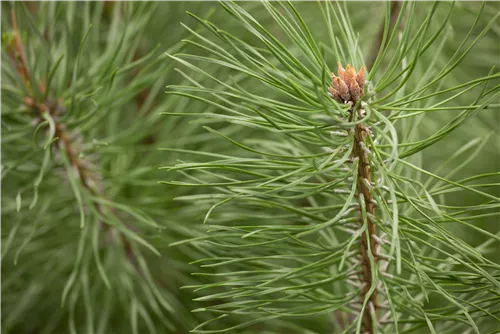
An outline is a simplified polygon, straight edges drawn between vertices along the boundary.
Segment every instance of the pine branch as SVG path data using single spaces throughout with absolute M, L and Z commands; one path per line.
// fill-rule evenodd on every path
M 70 133 L 65 124 L 62 123 L 61 116 L 67 112 L 65 107 L 62 104 L 62 99 L 55 99 L 49 92 L 48 97 L 45 101 L 36 101 L 35 96 L 24 96 L 24 104 L 33 111 L 35 117 L 34 122 L 35 128 L 46 119 L 50 119 L 53 130 L 51 145 L 55 143 L 55 147 L 68 157 L 70 165 L 78 177 L 83 187 L 91 194 L 106 198 L 103 192 L 103 188 L 98 180 L 102 178 L 89 170 L 87 163 L 79 157 L 81 152 L 78 148 L 76 141 L 79 137 L 78 133 Z M 13 28 L 14 45 L 9 45 L 8 49 L 13 61 L 16 65 L 19 74 L 24 82 L 28 92 L 30 92 L 33 85 L 31 81 L 34 76 L 29 73 L 29 69 L 26 65 L 26 59 L 23 46 L 18 31 L 15 11 L 12 8 L 11 13 Z M 104 231 L 113 236 L 118 235 L 131 264 L 139 271 L 137 264 L 137 257 L 128 239 L 119 231 L 107 223 L 100 222 L 100 226 Z M 99 203 L 93 203 L 97 211 L 103 215 L 107 214 L 106 209 Z M 39 90 L 42 94 L 45 94 L 46 86 L 42 81 L 38 80 Z M 125 227 L 134 230 L 132 226 Z
M 498 203 L 488 191 L 440 176 L 407 161 L 409 157 L 431 146 L 462 125 L 479 108 L 492 108 L 495 88 L 486 88 L 489 76 L 478 79 L 484 86 L 482 93 L 462 105 L 455 104 L 470 84 L 448 83 L 443 80 L 464 57 L 459 51 L 443 70 L 432 59 L 429 64 L 426 52 L 435 41 L 446 42 L 448 36 L 441 37 L 454 5 L 438 13 L 438 3 L 425 7 L 424 16 L 416 15 L 416 3 L 403 3 L 398 15 L 388 7 L 381 45 L 373 70 L 368 75 L 365 95 L 352 67 L 341 68 L 329 78 L 328 59 L 359 65 L 363 63 L 358 37 L 352 30 L 348 14 L 341 5 L 329 2 L 319 6 L 329 31 L 329 46 L 317 39 L 292 4 L 264 3 L 264 7 L 275 21 L 271 29 L 234 2 L 220 5 L 256 38 L 252 43 L 242 40 L 213 22 L 209 23 L 208 36 L 196 33 L 196 45 L 202 54 L 179 54 L 169 56 L 187 69 L 184 75 L 193 86 L 169 86 L 169 93 L 205 102 L 212 109 L 204 113 L 183 113 L 187 117 L 196 117 L 210 133 L 240 149 L 240 154 L 186 151 L 186 161 L 166 168 L 183 173 L 185 179 L 171 184 L 200 189 L 201 194 L 179 198 L 207 210 L 203 223 L 211 224 L 206 235 L 189 241 L 198 247 L 210 243 L 210 255 L 197 263 L 222 270 L 219 283 L 189 286 L 204 293 L 200 301 L 210 300 L 218 303 L 199 309 L 215 316 L 249 315 L 248 321 L 236 327 L 220 326 L 224 331 L 233 331 L 258 321 L 274 321 L 270 317 L 293 319 L 331 314 L 341 318 L 344 325 L 329 325 L 343 332 L 401 332 L 427 328 L 432 332 L 444 329 L 448 321 L 454 322 L 454 329 L 477 328 L 479 322 L 470 315 L 482 312 L 486 323 L 496 317 L 485 296 L 473 297 L 474 284 L 466 277 L 476 277 L 490 289 L 497 285 L 498 266 L 486 260 L 485 253 L 465 242 L 442 224 L 455 210 L 445 204 L 452 193 L 476 194 L 497 207 Z M 416 130 L 413 121 L 435 110 L 454 110 L 444 104 L 457 106 L 463 112 L 431 137 L 409 139 Z M 448 306 L 438 310 L 428 307 L 431 298 L 443 298 Z M 400 22 L 406 14 L 408 21 L 401 33 L 394 27 L 390 34 L 391 20 Z M 432 180 L 451 192 L 445 194 L 428 187 Z M 210 333 L 208 320 L 196 327 L 195 332 Z M 377 69 L 387 56 L 392 60 L 378 74 Z M 456 89 L 461 93 L 450 96 L 445 94 Z M 199 82 L 199 77 L 211 80 L 209 84 Z M 488 204 L 484 201 L 477 210 L 484 210 Z M 320 46 L 324 46 L 328 53 L 322 55 Z M 473 265 L 471 258 L 485 265 Z M 431 86 L 438 82 L 448 88 Z M 447 264 L 435 269 L 442 260 Z M 303 324 L 306 330 L 316 327 Z M 490 28 L 489 22 L 480 35 Z M 483 305 L 479 311 L 472 305 Z M 436 105 L 434 98 L 442 98 Z
M 107 7 L 102 3 L 40 3 L 38 11 L 30 12 L 20 2 L 6 8 L 13 8 L 15 20 L 5 20 L 2 61 L 2 188 L 6 195 L 2 197 L 2 260 L 4 277 L 15 278 L 2 281 L 2 329 L 7 332 L 24 332 L 33 330 L 44 332 L 106 333 L 113 330 L 123 333 L 186 330 L 205 317 L 189 314 L 190 294 L 178 292 L 178 285 L 198 281 L 187 274 L 183 262 L 198 253 L 184 246 L 176 253 L 164 253 L 161 259 L 159 249 L 180 237 L 197 235 L 197 229 L 178 223 L 188 221 L 189 212 L 172 201 L 169 192 L 158 192 L 156 167 L 165 156 L 156 154 L 157 147 L 177 143 L 178 133 L 186 133 L 182 122 L 166 120 L 148 109 L 169 110 L 178 105 L 178 99 L 165 99 L 161 93 L 165 80 L 172 74 L 158 45 L 161 27 L 166 17 L 155 15 L 155 3 L 119 4 Z M 175 40 L 183 33 L 174 33 L 163 41 L 174 50 L 178 49 Z M 171 17 L 184 6 L 167 5 Z M 148 145 L 142 143 L 154 134 L 158 142 Z M 25 323 L 26 314 L 36 314 L 29 323 Z M 201 139 L 194 139 L 190 144 L 196 147 Z M 146 247 L 154 256 L 141 251 Z
M 344 70 L 339 61 L 338 66 L 338 77 L 332 72 L 332 85 L 329 89 L 333 99 L 349 105 L 349 122 L 357 122 L 353 130 L 348 129 L 348 133 L 353 132 L 353 139 L 351 157 L 353 161 L 357 161 L 356 196 L 359 201 L 359 229 L 365 228 L 366 232 L 361 237 L 361 255 L 360 262 L 362 267 L 361 290 L 361 299 L 367 305 L 362 316 L 364 331 L 374 333 L 373 314 L 376 322 L 379 305 L 377 298 L 378 293 L 376 289 L 370 292 L 377 269 L 372 266 L 377 264 L 378 260 L 376 237 L 377 233 L 374 220 L 375 214 L 375 202 L 371 190 L 372 186 L 371 165 L 368 155 L 372 153 L 367 148 L 366 136 L 371 134 L 370 130 L 361 122 L 366 115 L 366 111 L 361 106 L 361 100 L 364 94 L 365 76 L 363 66 L 358 74 L 349 64 Z

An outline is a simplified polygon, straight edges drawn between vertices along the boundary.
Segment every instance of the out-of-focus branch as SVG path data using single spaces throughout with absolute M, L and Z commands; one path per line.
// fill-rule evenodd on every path
M 53 147 L 64 152 L 68 156 L 69 162 L 73 170 L 78 176 L 80 182 L 87 191 L 102 198 L 106 198 L 98 176 L 95 172 L 90 170 L 87 163 L 80 158 L 80 150 L 75 140 L 78 138 L 78 133 L 71 132 L 61 120 L 61 116 L 66 112 L 62 99 L 56 99 L 50 96 L 42 101 L 38 101 L 32 94 L 32 78 L 29 72 L 22 42 L 19 32 L 15 13 L 13 9 L 11 12 L 13 31 L 13 43 L 8 44 L 8 52 L 16 66 L 17 71 L 23 80 L 29 95 L 24 97 L 24 104 L 32 110 L 38 124 L 43 121 L 46 113 L 54 120 L 54 126 L 55 130 L 54 137 L 56 139 Z M 138 266 L 137 257 L 133 248 L 129 241 L 123 234 L 124 233 L 117 233 L 127 257 L 136 270 L 139 271 Z M 96 210 L 103 215 L 112 214 L 117 216 L 113 210 L 108 210 L 98 203 L 94 203 Z M 113 234 L 118 231 L 109 224 L 100 222 L 100 226 L 106 233 Z M 38 86 L 42 95 L 47 88 L 43 82 L 39 81 Z M 125 228 L 133 229 L 129 226 L 125 225 Z
M 372 46 L 369 60 L 367 64 L 369 71 L 373 66 L 376 60 L 379 50 L 382 46 L 382 42 L 384 33 L 384 22 L 381 22 L 378 34 Z M 390 27 L 394 27 L 396 29 L 394 26 L 397 20 L 399 13 L 401 9 L 402 3 L 401 1 L 391 1 L 390 18 Z
M 16 65 L 17 70 L 24 82 L 27 87 L 29 88 L 30 81 L 29 76 L 27 69 L 26 60 L 24 55 L 24 51 L 19 33 L 18 31 L 16 15 L 13 9 L 11 12 L 11 16 L 13 28 L 13 45 L 11 44 L 9 45 L 8 52 L 14 61 Z

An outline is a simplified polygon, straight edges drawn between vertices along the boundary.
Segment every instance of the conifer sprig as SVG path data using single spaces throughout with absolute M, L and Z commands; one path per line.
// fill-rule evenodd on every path
M 203 295 L 196 300 L 211 303 L 197 310 L 211 313 L 214 318 L 195 328 L 194 332 L 209 333 L 214 321 L 241 315 L 248 316 L 248 321 L 232 327 L 217 326 L 217 332 L 232 332 L 259 322 L 286 318 L 312 332 L 403 333 L 425 330 L 433 333 L 445 331 L 489 331 L 498 322 L 499 265 L 490 257 L 491 245 L 499 242 L 498 234 L 476 226 L 476 220 L 495 216 L 500 200 L 490 189 L 499 185 L 492 179 L 499 174 L 483 173 L 457 181 L 452 176 L 467 164 L 463 163 L 443 178 L 439 172 L 423 169 L 421 162 L 422 152 L 442 141 L 481 111 L 497 107 L 498 87 L 495 83 L 499 74 L 494 70 L 453 85 L 452 73 L 497 22 L 499 14 L 486 16 L 483 5 L 479 7 L 469 32 L 448 61 L 437 54 L 429 56 L 431 49 L 449 43 L 450 14 L 458 8 L 452 4 L 403 3 L 394 27 L 389 22 L 394 19 L 388 2 L 381 50 L 368 74 L 364 96 L 358 101 L 348 101 L 345 88 L 336 76 L 332 86 L 329 64 L 348 63 L 359 69 L 364 63 L 359 37 L 353 32 L 348 11 L 338 3 L 318 3 L 330 40 L 321 41 L 292 3 L 262 3 L 275 24 L 266 26 L 242 6 L 224 1 L 221 6 L 254 37 L 243 40 L 212 22 L 191 15 L 207 28 L 204 34 L 195 32 L 193 45 L 198 46 L 202 54 L 177 54 L 169 56 L 187 69 L 182 72 L 192 86 L 168 86 L 168 94 L 188 97 L 205 103 L 216 110 L 202 113 L 183 113 L 187 117 L 196 117 L 214 137 L 232 144 L 240 150 L 236 153 L 186 151 L 183 161 L 167 169 L 183 173 L 185 180 L 175 182 L 179 186 L 198 187 L 199 194 L 178 198 L 206 210 L 207 234 L 188 241 L 198 247 L 211 247 L 207 258 L 195 263 L 217 271 L 199 273 L 220 279 L 217 283 L 190 286 Z M 420 137 L 414 126 L 434 112 L 459 112 L 449 122 L 426 137 Z M 469 231 L 486 235 L 488 241 L 479 245 L 469 244 L 448 227 L 451 221 Z M 303 321 L 313 316 L 334 317 L 328 329 Z M 456 195 L 477 197 L 477 204 L 450 205 Z M 407 23 L 400 33 L 398 25 L 404 16 Z M 224 68 L 232 74 L 223 76 L 218 70 Z M 486 138 L 475 140 L 472 145 L 487 142 Z M 449 158 L 446 164 L 456 160 L 458 154 Z M 212 83 L 198 81 L 202 76 Z M 432 308 L 431 301 L 441 306 Z

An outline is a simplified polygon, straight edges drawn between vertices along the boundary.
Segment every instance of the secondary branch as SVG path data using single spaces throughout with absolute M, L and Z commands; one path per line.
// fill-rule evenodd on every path
M 12 40 L 7 49 L 16 66 L 16 69 L 22 80 L 28 92 L 28 96 L 25 96 L 23 102 L 28 107 L 34 112 L 38 124 L 44 120 L 44 114 L 48 114 L 53 119 L 55 131 L 54 132 L 55 143 L 53 143 L 53 147 L 65 153 L 68 157 L 70 165 L 77 175 L 82 186 L 88 192 L 101 198 L 105 198 L 102 186 L 99 181 L 99 177 L 89 169 L 85 161 L 80 158 L 80 150 L 75 140 L 77 133 L 72 133 L 60 119 L 66 110 L 61 99 L 55 99 L 50 97 L 38 102 L 33 93 L 33 78 L 29 72 L 22 42 L 19 34 L 15 12 L 12 9 L 11 14 L 13 29 Z M 123 234 L 118 231 L 118 235 L 126 255 L 129 261 L 138 272 L 138 266 L 137 257 L 131 243 Z M 99 203 L 94 203 L 96 210 L 104 216 L 110 213 L 117 216 L 112 209 L 108 210 Z M 101 228 L 108 233 L 113 233 L 117 229 L 103 222 L 99 222 Z M 47 88 L 43 82 L 39 81 L 38 88 L 41 94 L 45 94 Z M 125 228 L 132 228 L 125 224 Z

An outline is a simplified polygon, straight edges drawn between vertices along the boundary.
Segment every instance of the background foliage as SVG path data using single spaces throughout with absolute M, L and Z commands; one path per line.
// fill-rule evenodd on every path
M 288 268 L 306 266 L 310 260 L 292 260 L 300 255 L 316 258 L 332 253 L 314 238 L 265 245 L 251 240 L 274 240 L 280 233 L 301 230 L 287 222 L 330 217 L 346 199 L 327 195 L 315 200 L 304 194 L 325 192 L 329 175 L 321 176 L 310 165 L 293 162 L 283 157 L 319 152 L 317 141 L 338 145 L 338 139 L 326 139 L 297 121 L 325 122 L 319 111 L 312 118 L 304 94 L 317 94 L 329 102 L 326 92 L 315 92 L 298 71 L 310 70 L 324 83 L 317 57 L 333 72 L 339 59 L 359 67 L 372 59 L 387 7 L 381 2 L 346 3 L 346 21 L 328 26 L 323 19 L 324 3 L 294 2 L 303 24 L 285 4 L 239 3 L 251 16 L 237 6 L 212 2 L 94 2 L 61 3 L 2 3 L 2 330 L 8 333 L 185 333 L 206 322 L 198 331 L 230 328 L 229 332 L 309 333 L 341 333 L 342 327 L 332 304 L 325 303 L 320 295 L 311 295 L 320 309 L 301 310 L 301 298 L 257 297 L 259 303 L 273 302 L 272 308 L 245 304 L 250 296 L 243 294 L 242 304 L 229 304 L 233 286 L 250 287 L 280 276 Z M 456 181 L 475 175 L 490 175 L 475 183 L 480 191 L 491 195 L 488 203 L 480 193 L 454 191 L 409 168 L 401 168 L 398 175 L 428 183 L 439 194 L 421 202 L 450 210 L 491 236 L 456 221 L 442 223 L 444 231 L 479 249 L 487 262 L 486 270 L 498 284 L 498 170 L 500 154 L 498 98 L 440 141 L 410 157 L 409 162 Z M 497 3 L 486 3 L 480 15 L 481 2 L 458 2 L 447 21 L 450 3 L 438 6 L 427 30 L 432 34 L 446 22 L 439 38 L 420 59 L 406 91 L 421 83 L 422 76 L 434 77 L 448 63 L 467 36 L 469 43 L 480 37 L 460 63 L 435 86 L 445 89 L 498 72 L 500 30 Z M 398 135 L 416 142 L 430 137 L 459 113 L 440 109 L 398 123 Z M 458 332 L 477 330 L 443 298 L 433 298 L 423 306 L 434 323 L 445 320 L 437 330 Z M 498 290 L 481 281 L 490 290 L 477 298 L 492 316 L 470 313 L 481 334 L 498 329 Z M 279 51 L 299 60 L 286 69 L 255 32 L 243 23 L 244 18 L 254 25 L 254 17 L 281 45 Z M 456 267 L 447 269 L 453 283 L 471 289 L 464 300 L 470 300 L 480 285 Z M 415 7 L 411 32 L 416 32 L 434 4 L 426 3 Z M 473 105 L 482 85 L 454 98 L 447 106 Z M 219 205 L 228 190 L 244 193 L 251 204 Z M 288 131 L 274 132 L 262 117 L 273 110 Z M 325 271 L 306 270 L 292 283 L 324 280 Z M 343 60 L 332 50 L 331 33 L 347 37 L 351 28 L 356 34 L 339 41 Z M 424 319 L 405 326 L 403 332 L 431 332 Z M 239 265 L 237 260 L 253 257 L 273 256 L 273 261 Z M 213 52 L 236 60 L 232 67 L 215 59 Z M 218 132 L 253 149 L 245 150 L 218 136 Z M 257 71 L 278 89 L 271 89 L 253 76 Z M 491 97 L 498 91 L 498 78 L 488 81 Z M 391 68 L 387 58 L 372 84 Z M 299 143 L 286 139 L 289 132 L 310 143 Z M 317 53 L 308 41 L 307 26 L 318 46 Z M 212 322 L 228 304 L 229 316 Z M 254 177 L 263 178 L 265 191 L 257 189 Z M 350 288 L 340 283 L 328 288 L 347 292 Z M 323 241 L 333 242 L 332 231 L 324 231 Z M 277 292 L 291 282 L 275 280 Z M 347 173 L 340 167 L 329 171 L 336 176 Z M 400 46 L 393 42 L 387 53 L 393 55 Z M 289 120 L 283 110 L 295 109 Z M 218 292 L 223 294 L 211 302 L 209 296 Z M 263 231 L 252 226 L 277 226 Z M 235 45 L 241 46 L 242 54 L 230 49 Z M 271 152 L 269 158 L 262 159 L 261 151 Z M 441 94 L 433 103 L 453 95 Z M 283 29 L 291 21 L 295 31 Z M 253 277 L 254 281 L 239 280 L 240 276 Z M 409 185 L 408 195 L 419 196 Z M 429 229 L 424 239 L 433 243 Z M 339 234 L 339 240 L 346 240 L 348 234 Z M 208 166 L 221 167 L 221 174 Z M 216 83 L 205 72 L 220 80 Z M 318 158 L 314 163 L 329 163 Z M 303 317 L 308 312 L 320 315 Z

